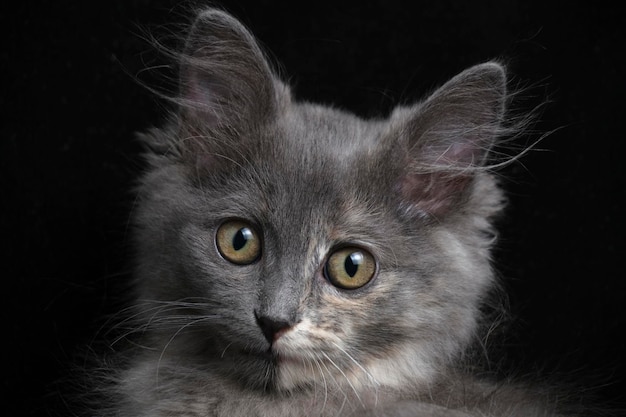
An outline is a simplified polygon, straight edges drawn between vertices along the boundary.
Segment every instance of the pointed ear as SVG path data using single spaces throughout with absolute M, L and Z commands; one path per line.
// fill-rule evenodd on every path
M 276 80 L 262 52 L 251 33 L 238 21 L 227 13 L 214 9 L 210 9 L 199 13 L 187 37 L 184 53 L 181 60 L 180 77 L 182 100 L 189 106 L 183 110 L 193 115 L 202 117 L 202 122 L 212 128 L 226 125 L 233 127 L 241 123 L 262 122 L 274 112 L 276 107 Z
M 398 109 L 392 116 L 392 123 L 396 123 L 400 130 L 400 159 L 404 164 L 398 184 L 403 199 L 420 212 L 440 217 L 445 215 L 459 202 L 466 198 L 473 178 L 481 170 L 496 139 L 502 134 L 506 100 L 506 78 L 504 68 L 499 64 L 491 62 L 472 67 L 453 78 L 437 90 L 423 102 L 412 108 Z
M 238 157 L 245 157 L 246 149 L 257 146 L 251 139 L 259 129 L 275 117 L 281 100 L 289 100 L 288 89 L 274 75 L 265 57 L 251 33 L 238 20 L 226 13 L 213 8 L 200 13 L 191 27 L 180 62 L 180 134 L 183 153 L 188 163 L 198 169 L 217 169 L 223 164 Z

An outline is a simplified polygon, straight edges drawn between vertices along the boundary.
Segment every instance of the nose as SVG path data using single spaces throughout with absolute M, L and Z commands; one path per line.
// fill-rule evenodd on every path
M 292 325 L 287 319 L 275 317 L 261 316 L 255 313 L 256 321 L 262 332 L 267 341 L 272 344 L 286 332 Z

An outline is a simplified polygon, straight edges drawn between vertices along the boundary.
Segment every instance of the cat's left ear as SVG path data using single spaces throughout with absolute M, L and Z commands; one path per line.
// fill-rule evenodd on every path
M 394 159 L 401 164 L 400 175 L 396 185 L 405 201 L 418 211 L 439 217 L 445 215 L 458 203 L 467 197 L 472 180 L 485 164 L 490 150 L 503 131 L 502 124 L 505 112 L 506 96 L 506 77 L 504 68 L 497 63 L 491 62 L 472 67 L 461 73 L 439 88 L 423 102 L 413 107 L 396 109 L 390 120 L 396 133 Z

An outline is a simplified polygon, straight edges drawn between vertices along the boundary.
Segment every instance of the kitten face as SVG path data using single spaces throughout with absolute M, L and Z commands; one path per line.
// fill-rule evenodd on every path
M 195 363 L 249 386 L 286 391 L 320 385 L 346 386 L 358 393 L 382 386 L 400 390 L 428 384 L 437 370 L 457 357 L 474 335 L 480 301 L 492 279 L 488 259 L 490 218 L 500 209 L 501 195 L 492 178 L 479 167 L 495 136 L 503 108 L 504 74 L 496 63 L 470 68 L 413 108 L 398 108 L 387 120 L 367 121 L 337 110 L 292 101 L 288 89 L 272 73 L 252 37 L 237 21 L 219 11 L 202 13 L 192 29 L 181 65 L 182 107 L 166 127 L 147 134 L 145 140 L 166 151 L 151 155 L 152 167 L 142 182 L 136 220 L 138 317 L 152 347 L 163 358 Z

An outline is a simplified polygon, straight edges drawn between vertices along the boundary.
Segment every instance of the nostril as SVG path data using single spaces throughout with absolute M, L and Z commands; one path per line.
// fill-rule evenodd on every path
M 290 323 L 286 320 L 279 319 L 262 316 L 256 316 L 257 323 L 262 331 L 267 341 L 271 344 L 273 343 L 287 331 L 291 327 Z

